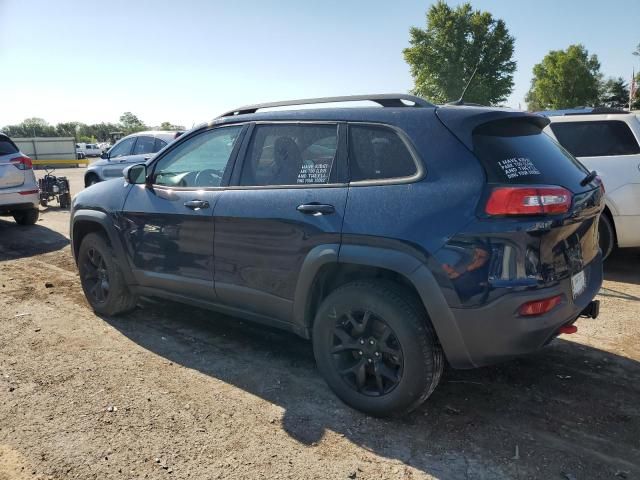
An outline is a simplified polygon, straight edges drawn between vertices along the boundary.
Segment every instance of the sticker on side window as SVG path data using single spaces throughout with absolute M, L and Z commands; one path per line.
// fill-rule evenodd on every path
M 498 165 L 502 170 L 507 178 L 508 179 L 512 179 L 520 177 L 535 175 L 541 175 L 541 172 L 536 168 L 531 159 L 524 157 L 515 157 L 498 161 Z
M 328 179 L 330 170 L 330 163 L 321 163 L 315 164 L 311 162 L 303 164 L 297 178 L 297 184 L 321 184 L 328 183 Z

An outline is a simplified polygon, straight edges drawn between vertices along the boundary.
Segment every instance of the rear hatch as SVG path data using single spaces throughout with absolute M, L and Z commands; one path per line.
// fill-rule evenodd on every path
M 602 208 L 604 191 L 598 178 L 589 178 L 589 171 L 577 160 L 541 130 L 549 123 L 546 118 L 521 112 L 512 112 L 489 109 L 466 110 L 466 115 L 453 111 L 453 107 L 438 109 L 440 120 L 476 155 L 485 170 L 487 183 L 478 207 L 478 223 L 475 227 L 483 238 L 490 257 L 485 273 L 487 281 L 495 287 L 534 286 L 546 286 L 579 273 L 599 254 L 597 221 Z
M 11 161 L 22 157 L 16 145 L 7 137 L 3 135 L 0 135 L 0 189 L 6 189 L 21 186 L 25 181 L 25 170 L 21 169 L 19 163 Z

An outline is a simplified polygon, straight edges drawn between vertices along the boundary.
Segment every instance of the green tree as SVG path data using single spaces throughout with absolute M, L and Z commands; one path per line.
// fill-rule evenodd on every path
M 147 129 L 146 125 L 140 120 L 137 116 L 130 112 L 124 112 L 120 117 L 120 122 L 122 129 L 127 135 L 133 133 Z
M 610 78 L 604 82 L 601 83 L 600 88 L 600 104 L 607 107 L 614 108 L 623 108 L 627 106 L 629 102 L 629 90 L 626 83 L 622 77 Z
M 496 19 L 488 12 L 473 9 L 470 3 L 466 3 L 453 9 L 442 0 L 431 6 L 426 15 L 427 23 L 426 29 L 414 27 L 410 29 L 410 46 L 403 51 L 404 57 L 410 68 L 414 81 L 413 93 L 424 97 L 437 103 L 442 103 L 458 99 L 476 67 L 477 72 L 465 95 L 465 101 L 491 105 L 504 101 L 513 89 L 513 74 L 516 68 L 516 63 L 513 59 L 514 47 L 514 38 L 510 35 L 503 20 Z
M 185 130 L 185 127 L 181 125 L 176 125 L 166 121 L 164 122 L 163 122 L 159 125 L 158 130 L 172 131 L 179 130 Z
M 550 51 L 543 59 L 541 63 L 535 65 L 533 69 L 533 77 L 530 89 L 526 96 L 529 110 L 561 109 L 579 106 L 592 106 L 598 104 L 602 74 L 600 72 L 600 64 L 596 55 L 590 55 L 584 46 L 579 44 L 570 46 L 565 50 Z

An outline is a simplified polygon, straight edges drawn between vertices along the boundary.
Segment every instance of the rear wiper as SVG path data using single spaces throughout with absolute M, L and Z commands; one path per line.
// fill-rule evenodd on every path
M 591 171 L 580 183 L 581 186 L 585 186 L 593 181 L 597 176 L 597 172 L 595 171 Z

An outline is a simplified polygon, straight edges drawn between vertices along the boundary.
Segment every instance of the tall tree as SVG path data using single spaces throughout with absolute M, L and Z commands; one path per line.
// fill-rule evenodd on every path
M 629 90 L 626 83 L 622 77 L 610 78 L 601 84 L 600 89 L 600 104 L 607 107 L 614 108 L 623 108 L 627 106 L 629 102 Z
M 128 134 L 133 133 L 144 130 L 147 128 L 146 126 L 137 116 L 130 112 L 124 112 L 120 117 L 120 122 L 125 133 Z
M 592 106 L 597 104 L 599 99 L 599 89 L 602 76 L 600 72 L 600 64 L 596 55 L 590 55 L 583 45 L 570 45 L 566 50 L 551 51 L 543 58 L 542 62 L 534 66 L 531 87 L 526 96 L 529 110 L 561 109 L 579 106 Z
M 173 124 L 170 122 L 164 121 L 166 122 L 162 122 L 158 128 L 160 130 L 172 131 L 177 130 L 185 130 L 185 127 L 181 125 L 177 125 Z
M 465 95 L 465 101 L 491 105 L 504 101 L 513 90 L 513 74 L 516 68 L 516 63 L 513 59 L 514 47 L 514 39 L 509 33 L 504 21 L 493 17 L 489 12 L 474 10 L 469 2 L 454 8 L 449 7 L 444 1 L 440 0 L 429 8 L 426 16 L 427 24 L 426 29 L 414 27 L 410 29 L 410 46 L 403 51 L 404 57 L 409 65 L 414 81 L 413 93 L 424 97 L 437 103 L 442 103 L 458 99 L 477 65 L 477 72 Z

